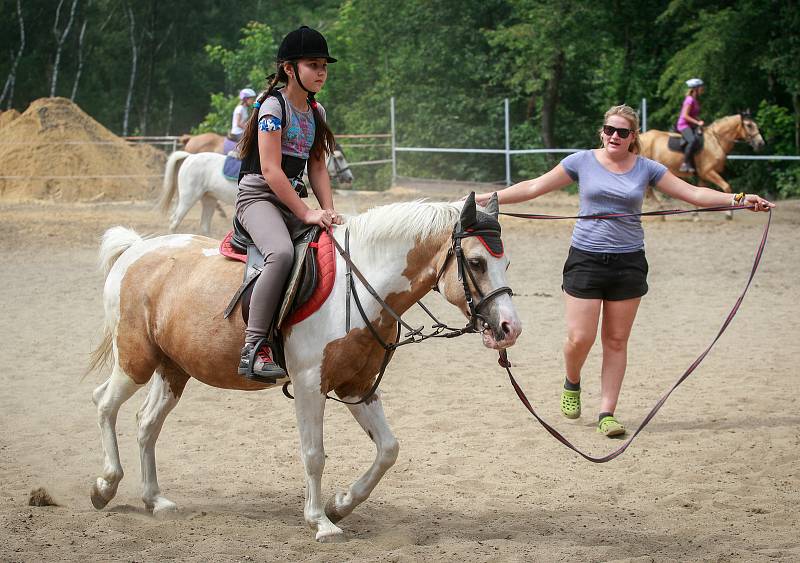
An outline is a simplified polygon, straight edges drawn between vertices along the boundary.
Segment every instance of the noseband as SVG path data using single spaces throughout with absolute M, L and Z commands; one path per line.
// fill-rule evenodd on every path
M 487 294 L 483 293 L 467 260 L 463 253 L 461 243 L 463 239 L 475 236 L 499 236 L 499 231 L 489 229 L 475 230 L 459 230 L 459 224 L 453 230 L 451 246 L 437 275 L 434 285 L 432 289 L 440 293 L 439 282 L 445 271 L 451 257 L 455 257 L 458 273 L 458 279 L 462 282 L 465 299 L 470 315 L 470 322 L 468 326 L 472 332 L 482 332 L 487 326 L 486 318 L 481 314 L 483 307 L 496 297 L 503 294 L 513 295 L 512 289 L 507 286 L 496 288 Z M 480 300 L 475 304 L 472 293 L 469 286 L 468 277 L 471 281 Z

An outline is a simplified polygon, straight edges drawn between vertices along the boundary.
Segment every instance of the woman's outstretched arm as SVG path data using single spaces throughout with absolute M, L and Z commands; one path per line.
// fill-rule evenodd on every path
M 530 200 L 555 190 L 563 188 L 574 182 L 560 163 L 548 172 L 536 178 L 523 181 L 497 192 L 499 204 L 508 204 L 517 203 Z M 489 200 L 493 192 L 488 192 L 476 196 L 476 203 L 480 205 L 485 205 Z

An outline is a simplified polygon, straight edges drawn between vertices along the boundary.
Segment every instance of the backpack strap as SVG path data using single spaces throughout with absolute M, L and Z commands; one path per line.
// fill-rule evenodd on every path
M 276 98 L 279 102 L 281 109 L 281 127 L 283 128 L 286 124 L 286 117 L 287 115 L 285 98 L 280 90 L 274 90 L 268 97 L 272 96 Z M 315 132 L 318 125 L 317 120 L 317 112 L 312 109 L 312 113 L 314 120 L 315 128 Z
M 260 173 L 260 158 L 258 150 L 257 142 L 252 149 L 251 154 L 244 156 L 237 180 L 241 183 L 241 179 L 247 174 L 254 173 Z M 277 99 L 281 108 L 281 114 L 280 119 L 282 128 L 286 125 L 287 115 L 286 101 L 282 92 L 278 90 L 273 90 L 267 98 L 271 96 Z M 287 177 L 293 177 L 298 174 L 292 173 L 291 169 L 288 173 L 284 165 L 287 160 L 291 161 L 300 159 L 286 155 L 282 155 L 282 167 L 287 174 Z M 317 125 L 317 112 L 312 109 L 312 113 L 316 131 Z M 307 193 L 303 188 L 300 193 Z M 259 121 L 265 117 L 262 115 L 259 119 Z M 301 167 L 305 166 L 304 160 Z M 307 197 L 307 195 L 301 195 L 301 197 Z M 303 172 L 301 168 L 298 173 Z

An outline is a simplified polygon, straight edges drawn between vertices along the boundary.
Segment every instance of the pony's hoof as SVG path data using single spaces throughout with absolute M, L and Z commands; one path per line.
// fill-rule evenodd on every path
M 103 494 L 103 489 L 108 489 L 108 484 L 102 478 L 98 478 L 91 488 L 90 494 L 90 498 L 94 508 L 99 510 L 104 508 L 114 496 L 116 491 L 112 491 L 111 494 Z
M 351 512 L 349 511 L 340 510 L 337 506 L 344 496 L 344 493 L 338 493 L 328 500 L 325 507 L 325 513 L 326 515 L 332 523 L 337 523 Z
M 160 496 L 153 504 L 148 504 L 147 506 L 152 512 L 153 517 L 160 519 L 168 519 L 174 516 L 178 511 L 177 505 L 173 502 Z
M 339 528 L 333 525 L 330 529 L 321 530 L 316 533 L 316 541 L 323 543 L 338 543 L 345 542 L 346 538 L 343 531 Z

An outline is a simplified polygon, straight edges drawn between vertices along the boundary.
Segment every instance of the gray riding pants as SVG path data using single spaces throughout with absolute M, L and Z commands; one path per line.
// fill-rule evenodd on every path
M 687 165 L 692 165 L 693 161 L 693 157 L 697 150 L 699 143 L 698 135 L 695 128 L 690 127 L 681 130 L 681 134 L 687 143 L 684 149 L 684 160 Z
M 237 210 L 237 217 L 250 235 L 256 246 L 266 259 L 263 271 L 254 283 L 250 303 L 249 318 L 244 341 L 254 344 L 261 338 L 267 336 L 267 332 L 282 298 L 282 293 L 293 264 L 294 250 L 291 233 L 302 224 L 292 213 L 278 204 L 268 201 L 261 200 L 249 202 L 246 206 Z

